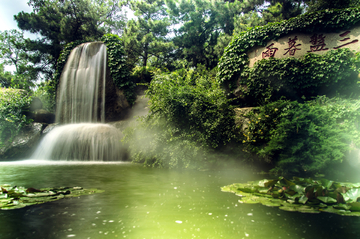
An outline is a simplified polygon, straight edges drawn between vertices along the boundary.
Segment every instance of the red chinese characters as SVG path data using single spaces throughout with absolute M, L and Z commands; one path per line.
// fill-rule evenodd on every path
M 279 49 L 277 48 L 271 47 L 275 44 L 273 43 L 266 47 L 267 50 L 263 52 L 262 53 L 262 57 L 263 59 L 266 58 L 274 57 L 276 52 Z
M 297 44 L 296 46 L 296 41 L 298 40 L 296 35 L 292 40 L 290 37 L 288 43 L 289 47 L 284 50 L 288 50 L 282 55 L 287 55 L 285 54 L 289 53 L 289 55 L 293 56 L 297 50 L 301 50 L 301 49 L 296 47 L 301 46 L 301 44 Z
M 344 38 L 339 41 L 344 42 L 345 42 L 351 39 L 349 38 L 351 37 L 346 37 L 351 31 L 347 31 L 343 33 L 338 36 L 343 37 L 344 37 Z M 358 39 L 356 39 L 350 42 L 348 42 L 342 45 L 335 47 L 333 48 L 336 49 L 337 49 L 345 46 L 351 44 L 358 42 Z
M 326 44 L 325 43 L 325 36 L 323 36 L 323 34 L 315 34 L 309 39 L 311 39 L 310 42 L 312 45 L 310 47 L 310 51 L 307 52 L 314 52 L 328 50 L 328 48 L 325 48 Z

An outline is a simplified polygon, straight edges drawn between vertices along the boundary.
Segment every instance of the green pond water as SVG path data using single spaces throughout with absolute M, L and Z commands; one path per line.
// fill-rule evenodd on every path
M 202 172 L 189 170 L 175 170 L 144 168 L 138 165 L 123 163 L 94 163 L 21 161 L 9 163 L 0 162 L 0 184 L 7 184 L 38 188 L 61 186 L 77 186 L 105 190 L 104 193 L 64 199 L 58 201 L 26 207 L 21 209 L 0 211 L 0 239 L 47 238 L 118 238 L 145 239 L 210 238 L 254 238 L 258 239 L 275 238 L 307 239 L 312 238 L 360 238 L 360 217 L 347 217 L 329 213 L 311 214 L 283 211 L 279 209 L 256 204 L 242 204 L 238 202 L 239 198 L 236 194 L 220 192 L 220 187 L 234 183 L 261 179 L 265 177 L 240 166 Z M 354 175 L 351 180 L 360 181 L 360 175 Z

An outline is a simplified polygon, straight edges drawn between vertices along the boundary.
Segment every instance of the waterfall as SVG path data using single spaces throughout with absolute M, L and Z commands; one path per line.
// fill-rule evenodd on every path
M 85 43 L 75 48 L 71 53 L 63 70 L 60 80 L 60 85 L 58 93 L 58 99 L 56 117 L 56 123 L 73 123 L 92 122 L 105 121 L 105 91 L 106 69 L 106 48 L 104 44 L 100 42 L 95 42 L 93 43 Z M 99 109 L 99 103 L 101 106 Z
M 104 123 L 105 119 L 105 87 L 107 63 L 106 58 L 107 54 L 105 45 L 101 42 L 95 42 L 91 43 L 84 43 L 72 50 L 61 75 L 60 80 L 57 99 L 56 122 L 59 124 L 45 136 L 31 158 L 36 159 L 65 160 L 102 161 L 118 161 L 122 159 L 125 154 L 120 142 L 122 135 L 118 129 L 110 125 Z

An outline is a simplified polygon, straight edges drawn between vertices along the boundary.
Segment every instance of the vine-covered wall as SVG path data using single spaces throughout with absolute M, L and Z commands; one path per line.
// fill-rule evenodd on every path
M 241 98 L 240 104 L 245 105 L 260 105 L 277 99 L 283 94 L 286 96 L 293 96 L 289 99 L 297 99 L 303 95 L 307 97 L 315 96 L 322 93 L 320 89 L 326 94 L 330 92 L 334 93 L 331 89 L 336 89 L 336 93 L 349 93 L 348 89 L 354 89 L 354 85 L 357 80 L 357 74 L 359 67 L 359 56 L 349 50 L 343 49 L 333 50 L 322 56 L 315 55 L 310 53 L 299 59 L 294 58 L 262 60 L 255 63 L 254 68 L 249 68 L 249 59 L 247 53 L 253 48 L 257 46 L 266 46 L 269 41 L 278 39 L 287 35 L 295 33 L 334 32 L 341 30 L 345 30 L 360 25 L 360 8 L 350 8 L 341 10 L 331 9 L 302 15 L 298 17 L 277 23 L 272 23 L 262 27 L 257 27 L 235 36 L 225 51 L 218 65 L 217 81 L 219 82 L 232 93 L 234 93 Z M 340 83 L 344 89 L 336 88 Z

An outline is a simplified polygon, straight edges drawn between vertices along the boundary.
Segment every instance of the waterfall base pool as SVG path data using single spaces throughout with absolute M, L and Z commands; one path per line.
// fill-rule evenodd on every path
M 325 213 L 315 214 L 307 214 L 283 211 L 279 209 L 256 204 L 239 204 L 236 194 L 220 192 L 220 187 L 236 182 L 243 182 L 262 179 L 263 175 L 255 174 L 249 169 L 242 167 L 202 172 L 189 170 L 174 170 L 145 168 L 139 165 L 118 162 L 114 163 L 45 161 L 23 161 L 19 162 L 0 162 L 0 183 L 38 188 L 58 186 L 81 186 L 85 188 L 95 188 L 105 190 L 104 193 L 65 199 L 48 203 L 26 207 L 21 209 L 0 211 L 0 239 L 28 238 L 89 238 L 93 239 L 102 238 L 160 239 L 219 238 L 235 239 L 248 238 L 264 239 L 279 238 L 305 239 L 316 238 L 357 238 L 360 233 L 360 217 L 348 217 Z M 356 181 L 360 181 L 359 175 Z

